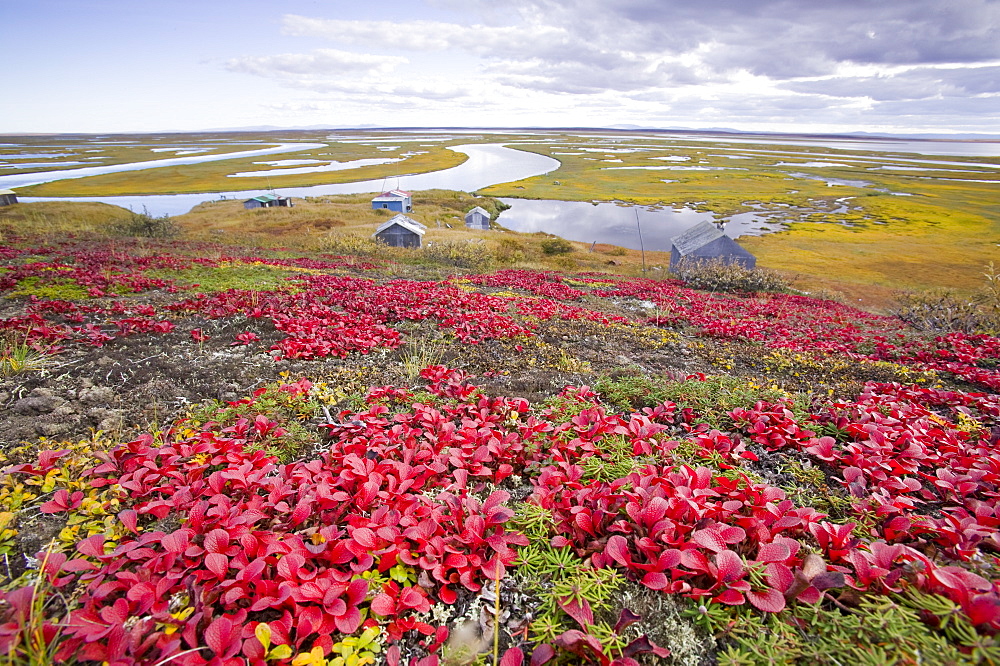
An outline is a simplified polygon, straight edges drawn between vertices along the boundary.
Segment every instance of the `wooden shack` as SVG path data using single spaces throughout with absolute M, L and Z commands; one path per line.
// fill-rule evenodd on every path
M 490 228 L 490 223 L 491 217 L 488 211 L 478 206 L 476 206 L 465 215 L 465 227 L 474 229 L 487 230 Z
M 272 194 L 264 194 L 244 201 L 244 209 L 250 209 L 274 207 L 294 207 L 290 197 L 284 197 Z
M 7 189 L 0 189 L 0 206 L 10 205 L 18 203 L 16 194 L 14 191 Z
M 392 247 L 420 248 L 422 237 L 426 232 L 426 226 L 402 214 L 398 214 L 378 227 L 372 237 Z
M 675 271 L 682 260 L 693 261 L 719 261 L 726 264 L 738 264 L 746 268 L 755 268 L 757 258 L 739 245 L 714 224 L 706 221 L 698 224 L 680 235 L 672 238 L 670 269 Z
M 372 199 L 372 209 L 383 209 L 390 210 L 401 213 L 412 212 L 412 194 L 398 189 L 385 192 Z

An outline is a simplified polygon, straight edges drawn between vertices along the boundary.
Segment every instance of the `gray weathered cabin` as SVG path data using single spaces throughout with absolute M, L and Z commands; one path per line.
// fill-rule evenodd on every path
M 706 221 L 698 224 L 680 235 L 672 238 L 670 269 L 675 270 L 682 260 L 695 261 L 720 261 L 726 264 L 738 264 L 746 268 L 754 268 L 756 264 L 756 257 L 740 246 L 714 224 Z
M 422 236 L 426 233 L 426 226 L 402 214 L 398 214 L 378 227 L 372 237 L 392 247 L 420 248 Z
M 251 209 L 273 207 L 294 207 L 290 197 L 284 197 L 271 194 L 264 194 L 244 201 L 244 209 Z
M 490 228 L 490 221 L 491 217 L 488 211 L 478 206 L 476 206 L 465 215 L 465 226 L 468 228 L 487 230 Z
M 7 189 L 0 189 L 0 206 L 9 205 L 18 203 L 16 195 L 14 191 Z

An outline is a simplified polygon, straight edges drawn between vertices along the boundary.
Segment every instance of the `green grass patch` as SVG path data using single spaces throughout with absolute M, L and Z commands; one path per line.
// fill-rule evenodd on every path
M 178 286 L 196 287 L 199 291 L 208 293 L 225 291 L 231 289 L 265 291 L 292 287 L 288 280 L 295 272 L 291 270 L 262 264 L 231 263 L 215 267 L 197 266 L 181 270 L 155 270 L 146 272 L 147 277 L 173 280 Z
M 697 378 L 671 381 L 663 377 L 652 377 L 636 373 L 600 377 L 593 384 L 594 390 L 601 395 L 603 401 L 619 412 L 639 411 L 643 408 L 655 406 L 665 401 L 673 401 L 682 408 L 691 407 L 703 421 L 720 428 L 727 418 L 726 413 L 738 407 L 749 407 L 762 400 L 773 402 L 790 397 L 788 393 L 776 387 L 767 387 L 741 377 L 722 375 L 709 375 L 703 379 Z
M 41 299 L 52 300 L 64 300 L 71 301 L 87 299 L 89 295 L 86 289 L 72 280 L 58 278 L 50 280 L 43 280 L 38 276 L 32 276 L 21 279 L 10 293 L 11 296 L 21 296 L 26 297 L 35 296 Z

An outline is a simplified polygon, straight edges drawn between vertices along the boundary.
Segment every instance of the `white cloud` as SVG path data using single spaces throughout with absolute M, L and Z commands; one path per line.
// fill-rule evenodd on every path
M 398 67 L 408 62 L 406 57 L 362 54 L 332 49 L 318 49 L 310 53 L 302 54 L 289 53 L 269 56 L 243 57 L 230 59 L 225 66 L 231 71 L 276 78 L 295 79 L 318 77 L 371 76 L 388 74 Z
M 455 49 L 486 56 L 515 52 L 554 42 L 559 43 L 575 40 L 575 36 L 563 29 L 547 25 L 525 25 L 494 27 L 482 25 L 469 25 L 419 20 L 402 22 L 363 20 L 319 19 L 287 14 L 283 19 L 282 33 L 287 35 L 318 37 L 341 43 L 362 45 L 368 47 L 378 43 L 396 49 L 427 52 Z

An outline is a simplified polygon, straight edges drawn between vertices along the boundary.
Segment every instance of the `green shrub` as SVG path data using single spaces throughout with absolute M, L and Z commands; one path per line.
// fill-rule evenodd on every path
M 543 252 L 547 255 L 552 255 L 565 254 L 574 251 L 574 246 L 568 241 L 561 238 L 555 237 L 542 241 L 541 246 Z
M 465 268 L 482 269 L 487 267 L 496 259 L 483 242 L 467 242 L 445 241 L 430 243 L 423 250 L 423 257 L 430 262 L 452 266 Z
M 501 239 L 494 253 L 495 258 L 498 263 L 507 264 L 515 264 L 525 260 L 526 256 L 524 245 L 518 241 L 506 238 Z
M 991 262 L 984 272 L 986 283 L 980 290 L 968 297 L 963 297 L 952 290 L 943 288 L 914 292 L 905 292 L 897 295 L 898 306 L 894 313 L 918 331 L 958 331 L 996 335 L 1000 330 L 1000 274 Z
M 384 256 L 388 250 L 388 246 L 373 239 L 355 235 L 345 234 L 329 234 L 320 238 L 317 245 L 317 251 L 342 256 L 351 256 L 374 257 Z
M 164 239 L 176 237 L 180 232 L 180 227 L 169 215 L 153 216 L 144 208 L 142 213 L 132 212 L 130 216 L 123 220 L 116 222 L 112 227 L 112 234 L 124 236 Z
M 765 269 L 755 268 L 750 269 L 735 263 L 728 263 L 720 259 L 706 261 L 683 259 L 674 271 L 675 276 L 691 288 L 713 291 L 733 293 L 778 292 L 786 291 L 790 286 L 788 281 L 777 273 Z

